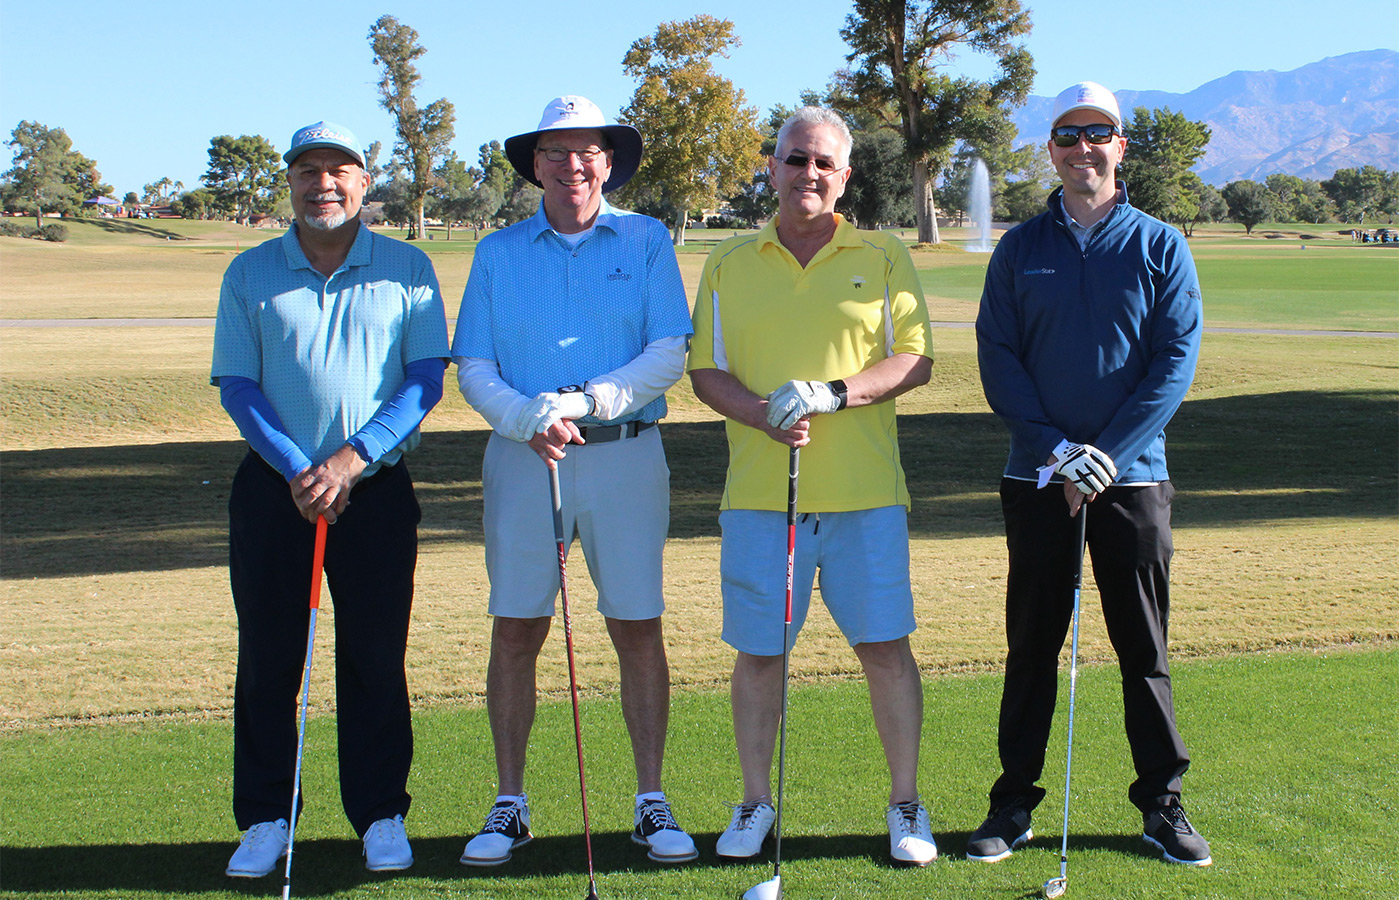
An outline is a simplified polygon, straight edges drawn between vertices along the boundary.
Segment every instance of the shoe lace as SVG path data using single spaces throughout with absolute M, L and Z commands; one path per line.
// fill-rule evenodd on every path
M 737 831 L 745 831 L 754 826 L 754 820 L 760 809 L 765 804 L 763 800 L 753 800 L 730 806 L 737 812 L 731 830 Z
M 1178 834 L 1189 835 L 1193 830 L 1182 808 L 1178 806 L 1167 806 L 1162 811 L 1163 820 Z
M 651 832 L 666 830 L 681 830 L 674 817 L 668 804 L 662 801 L 645 801 L 639 811 L 641 819 L 649 823 Z
M 392 841 L 396 834 L 402 827 L 402 819 L 397 818 L 378 820 L 371 825 L 364 838 L 365 843 L 372 843 L 377 840 Z
M 520 804 L 501 804 L 493 807 L 488 815 L 482 832 L 499 832 L 503 833 L 511 831 L 515 827 L 519 817 Z
M 902 803 L 892 804 L 891 808 L 897 813 L 899 825 L 904 832 L 913 833 L 919 831 L 919 816 L 923 806 L 919 800 L 915 800 Z
M 275 841 L 281 843 L 285 843 L 285 839 L 278 834 L 279 830 L 278 821 L 258 823 L 248 829 L 241 842 L 244 846 L 255 847 L 263 843 Z

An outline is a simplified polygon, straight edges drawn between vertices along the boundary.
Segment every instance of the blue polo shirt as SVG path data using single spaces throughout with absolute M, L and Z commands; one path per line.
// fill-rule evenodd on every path
M 542 206 L 532 218 L 486 236 L 478 245 L 463 298 L 452 346 L 452 356 L 495 361 L 505 382 L 520 393 L 531 397 L 608 373 L 632 361 L 654 340 L 692 334 L 688 303 L 667 227 L 650 217 L 614 208 L 603 202 L 592 233 L 573 248 L 550 227 Z M 612 422 L 655 421 L 666 415 L 665 395 Z M 591 417 L 579 420 L 585 424 L 600 424 Z
M 366 424 L 401 385 L 409 362 L 448 356 L 445 312 L 433 266 L 424 252 L 361 226 L 345 262 L 327 279 L 311 266 L 298 242 L 295 224 L 285 235 L 238 255 L 224 274 L 216 321 L 211 382 L 225 376 L 242 376 L 256 381 L 282 422 L 287 434 L 315 465 L 325 460 Z M 420 442 L 417 428 L 398 447 L 378 461 L 390 466 Z

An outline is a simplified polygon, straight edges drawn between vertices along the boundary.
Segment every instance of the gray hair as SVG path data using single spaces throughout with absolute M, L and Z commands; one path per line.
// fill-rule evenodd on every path
M 836 132 L 841 149 L 837 162 L 844 166 L 848 164 L 853 141 L 850 131 L 843 117 L 831 109 L 813 106 L 806 106 L 799 109 L 785 120 L 778 133 L 776 142 L 775 155 L 781 158 L 787 155 L 783 151 L 784 145 L 792 129 L 799 126 L 817 126 L 829 128 Z

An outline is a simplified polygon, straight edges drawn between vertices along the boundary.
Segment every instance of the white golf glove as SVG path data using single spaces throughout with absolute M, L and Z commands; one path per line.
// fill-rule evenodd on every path
M 587 395 L 582 392 L 559 393 L 553 392 L 542 392 L 521 410 L 517 419 L 515 433 L 525 436 L 525 440 L 545 431 L 561 420 L 581 418 L 589 414 L 591 403 Z
M 1117 475 L 1117 468 L 1110 456 L 1093 446 L 1086 444 L 1072 444 L 1063 440 L 1054 452 L 1057 460 L 1053 470 L 1066 477 L 1083 494 L 1095 494 L 1101 492 L 1113 482 Z
M 793 380 L 783 385 L 766 397 L 768 403 L 766 416 L 769 426 L 779 430 L 789 430 L 801 419 L 812 414 L 834 413 L 841 408 L 840 399 L 828 383 L 819 381 L 803 381 Z

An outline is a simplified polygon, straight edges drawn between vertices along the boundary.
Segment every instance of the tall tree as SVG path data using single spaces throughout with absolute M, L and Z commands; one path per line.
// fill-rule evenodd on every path
M 384 15 L 369 30 L 368 38 L 374 54 L 374 64 L 382 66 L 383 70 L 379 83 L 382 107 L 394 117 L 398 139 L 393 150 L 405 169 L 409 184 L 409 199 L 413 212 L 408 239 L 424 235 L 424 208 L 433 180 L 433 170 L 440 159 L 444 157 L 455 134 L 455 111 L 452 103 L 442 98 L 420 109 L 414 95 L 414 89 L 421 77 L 414 62 L 427 51 L 418 41 L 418 33 L 392 16 Z
M 900 135 L 892 129 L 882 128 L 854 131 L 850 162 L 852 173 L 843 196 L 837 203 L 837 211 L 849 214 L 862 228 L 872 228 L 887 224 L 903 224 L 913 219 L 914 213 L 911 197 L 910 170 Z
M 1034 77 L 1032 57 L 1015 39 L 1031 31 L 1031 17 L 1018 0 L 857 0 L 840 33 L 852 50 L 846 57 L 855 66 L 837 74 L 837 84 L 859 105 L 899 129 L 910 164 L 920 243 L 939 241 L 933 178 L 948 164 L 959 140 L 983 146 L 1003 139 L 1008 129 L 1007 110 L 1024 102 Z M 962 47 L 994 57 L 998 68 L 994 78 L 984 81 L 963 77 L 954 78 L 940 70 L 951 64 Z
M 208 169 L 201 179 L 212 193 L 216 207 L 243 225 L 254 212 L 268 212 L 288 189 L 282 174 L 284 170 L 281 158 L 272 144 L 261 135 L 243 135 L 236 138 L 228 135 L 212 137 L 208 155 Z
M 1222 196 L 1227 205 L 1230 218 L 1246 226 L 1246 235 L 1252 233 L 1252 228 L 1261 223 L 1272 219 L 1275 215 L 1275 204 L 1273 196 L 1264 185 L 1250 180 L 1241 180 L 1227 184 L 1222 192 Z
M 1133 205 L 1148 214 L 1182 227 L 1194 221 L 1198 211 L 1197 193 L 1193 188 L 1194 174 L 1188 171 L 1204 153 L 1210 138 L 1210 128 L 1203 123 L 1190 120 L 1183 114 L 1164 107 L 1149 111 L 1144 107 L 1136 107 L 1131 122 L 1124 124 L 1128 145 L 1121 173 L 1128 186 Z
M 722 198 L 738 193 L 762 166 L 756 107 L 745 106 L 744 92 L 713 70 L 712 57 L 727 56 L 729 48 L 740 45 L 732 22 L 701 14 L 690 20 L 662 23 L 652 36 L 634 41 L 623 60 L 624 71 L 640 82 L 629 105 L 622 111 L 621 120 L 639 129 L 649 146 L 632 184 L 638 187 L 622 196 L 631 197 L 643 192 L 671 213 L 673 243 L 684 244 L 684 231 L 691 211 L 718 206 Z
M 35 214 L 36 227 L 42 227 L 42 217 L 45 212 L 74 213 L 82 209 L 82 201 L 92 196 L 109 196 L 113 187 L 102 183 L 94 162 L 72 148 L 72 141 L 62 128 L 49 128 L 36 121 L 25 120 L 17 125 L 8 144 L 14 151 L 13 167 L 5 174 L 5 208 Z

